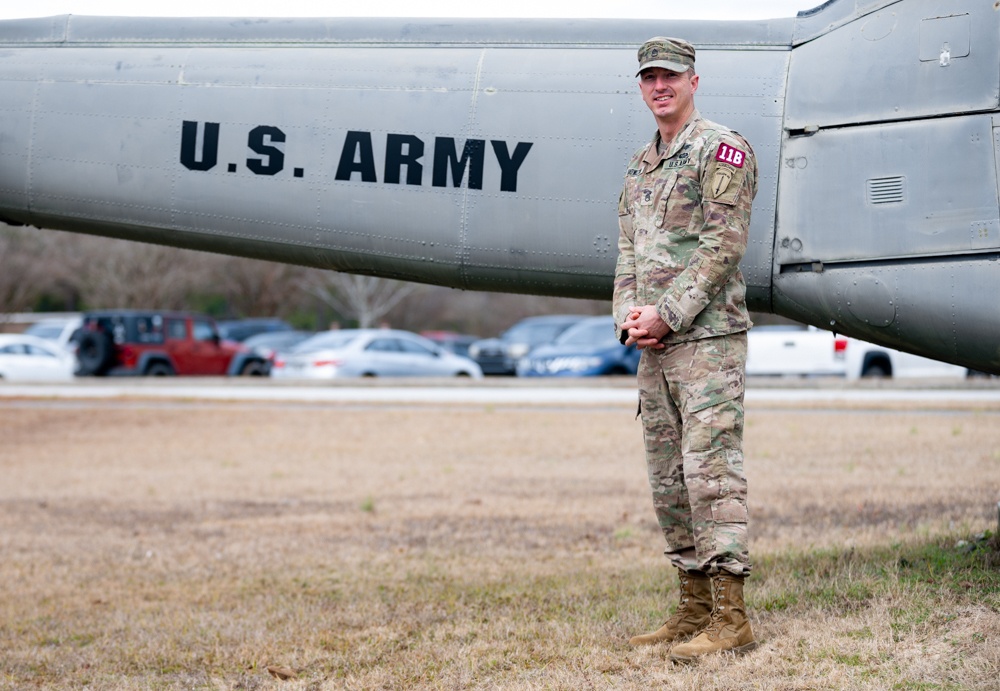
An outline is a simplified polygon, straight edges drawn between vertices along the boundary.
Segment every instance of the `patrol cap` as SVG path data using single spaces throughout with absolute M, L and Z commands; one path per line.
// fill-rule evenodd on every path
M 636 74 L 637 77 L 644 69 L 651 67 L 658 67 L 680 73 L 686 72 L 690 68 L 694 68 L 695 58 L 695 48 L 688 42 L 682 39 L 665 37 L 655 37 L 646 41 L 638 51 L 639 70 Z

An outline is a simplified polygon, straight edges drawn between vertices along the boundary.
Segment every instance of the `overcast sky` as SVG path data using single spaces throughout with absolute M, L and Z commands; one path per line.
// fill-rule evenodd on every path
M 0 19 L 48 16 L 62 14 L 142 16 L 199 16 L 284 17 L 389 16 L 412 17 L 569 17 L 679 19 L 755 19 L 794 16 L 797 11 L 821 4 L 822 0 L 505 0 L 326 0 L 134 0 L 0 0 Z

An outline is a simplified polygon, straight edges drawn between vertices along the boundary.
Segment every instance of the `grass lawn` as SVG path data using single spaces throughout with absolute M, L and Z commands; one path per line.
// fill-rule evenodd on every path
M 855 409 L 845 404 L 793 410 L 761 404 L 748 409 L 746 443 L 755 572 L 747 583 L 747 600 L 760 648 L 739 659 L 722 655 L 683 667 L 670 664 L 667 647 L 628 648 L 628 636 L 657 628 L 677 601 L 676 579 L 665 562 L 648 495 L 639 425 L 630 406 L 592 408 L 302 405 L 98 402 L 47 406 L 0 400 L 0 689 L 917 689 L 1000 689 L 1000 552 L 994 535 L 1000 480 L 1000 410 Z

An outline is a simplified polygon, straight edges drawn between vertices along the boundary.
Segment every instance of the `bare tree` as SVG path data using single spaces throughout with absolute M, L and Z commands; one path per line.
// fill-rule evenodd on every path
M 108 240 L 101 238 L 83 238 L 81 250 L 71 261 L 84 287 L 83 295 L 88 305 L 105 308 L 140 308 L 181 309 L 185 307 L 193 286 L 206 279 L 205 256 L 201 253 L 122 240 Z
M 303 289 L 345 317 L 356 319 L 359 328 L 370 328 L 386 317 L 392 309 L 408 296 L 417 290 L 417 284 L 368 276 L 355 275 L 326 271 L 313 271 L 306 275 L 302 283 Z
M 216 277 L 215 289 L 223 295 L 231 311 L 238 317 L 282 315 L 294 310 L 301 295 L 299 287 L 307 270 L 299 266 L 259 260 L 221 256 L 213 258 L 213 273 Z
M 42 238 L 24 229 L 7 227 L 1 227 L 0 232 L 0 315 L 29 310 L 36 299 L 42 271 L 42 264 L 40 260 L 44 255 L 45 246 Z
M 284 264 L 58 231 L 0 226 L 0 312 L 28 310 L 42 303 L 66 305 L 65 309 L 126 307 L 170 309 L 205 309 L 204 305 L 213 305 L 212 313 L 236 316 L 276 316 L 309 320 L 322 329 L 332 316 L 371 326 L 387 320 L 399 328 L 414 330 L 447 330 L 492 337 L 525 316 L 556 313 L 605 314 L 610 308 L 606 301 L 471 291 L 339 273 Z
M 461 290 L 443 287 L 427 286 L 405 300 L 391 315 L 392 323 L 411 330 L 440 329 L 482 336 L 495 336 L 524 317 L 551 314 L 601 315 L 610 313 L 610 301 Z

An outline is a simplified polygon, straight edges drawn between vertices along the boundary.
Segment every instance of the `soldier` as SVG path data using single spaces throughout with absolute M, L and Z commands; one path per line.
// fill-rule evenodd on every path
M 680 605 L 659 631 L 631 638 L 630 644 L 672 643 L 671 660 L 686 661 L 717 651 L 747 652 L 756 646 L 743 601 L 743 583 L 751 568 L 748 551 L 746 489 L 742 449 L 744 379 L 750 317 L 745 304 L 745 283 L 738 264 L 746 249 L 752 202 L 757 186 L 757 166 L 751 147 L 738 133 L 701 117 L 693 101 L 700 80 L 694 69 L 695 48 L 681 39 L 659 37 L 648 40 L 638 51 L 640 91 L 658 126 L 652 141 L 637 151 L 628 166 L 619 205 L 619 255 L 616 268 L 613 308 L 619 339 L 643 350 L 637 378 L 648 472 L 655 512 L 666 542 L 665 555 L 679 571 Z

